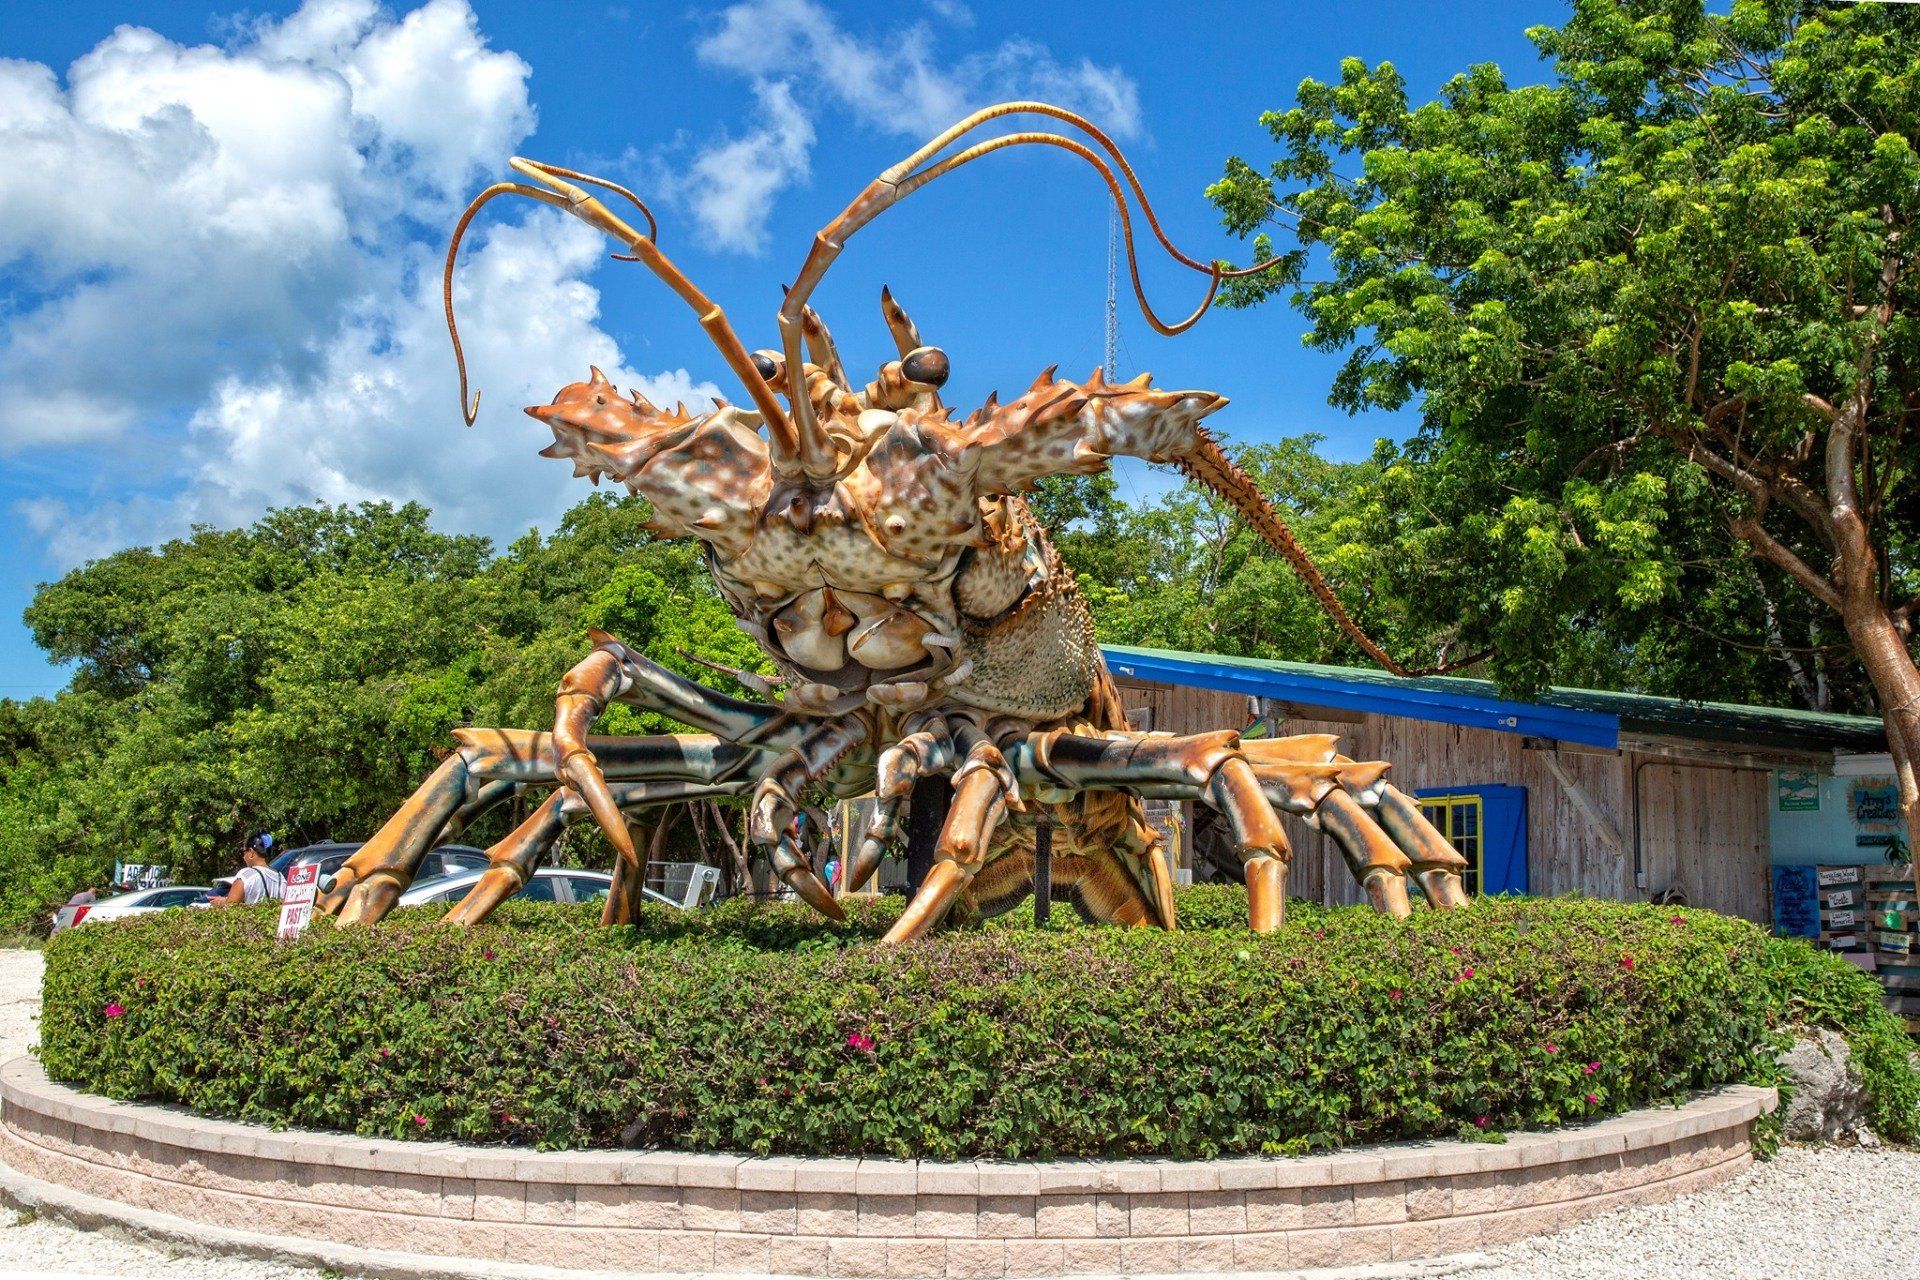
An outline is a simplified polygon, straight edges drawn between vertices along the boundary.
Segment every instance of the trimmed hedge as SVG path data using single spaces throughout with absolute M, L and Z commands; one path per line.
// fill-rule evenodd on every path
M 376 930 L 337 930 L 322 920 L 296 945 L 276 943 L 272 908 L 164 914 L 70 931 L 48 946 L 41 1056 L 51 1076 L 114 1098 L 161 1100 L 250 1121 L 439 1140 L 945 1158 L 1289 1153 L 1353 1143 L 1552 1126 L 1731 1081 L 1774 1082 L 1779 1029 L 1794 1017 L 1834 1024 L 1870 1047 L 1883 1136 L 1910 1139 L 1920 1127 L 1920 1102 L 1863 974 L 1713 912 L 1576 900 L 1488 899 L 1457 913 L 1418 912 L 1410 922 L 1295 904 L 1288 928 L 1272 938 L 1247 933 L 1240 891 L 1209 888 L 1181 892 L 1182 932 L 995 925 L 888 951 L 870 945 L 898 911 L 897 901 L 859 909 L 849 926 L 830 926 L 801 907 L 730 904 L 694 915 L 654 911 L 633 928 L 599 929 L 596 909 L 513 903 L 475 931 L 438 928 L 439 907 L 399 911 Z

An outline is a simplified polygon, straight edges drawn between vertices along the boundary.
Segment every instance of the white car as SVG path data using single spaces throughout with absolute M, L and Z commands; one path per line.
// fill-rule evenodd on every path
M 608 873 L 590 869 L 537 868 L 532 879 L 514 896 L 516 900 L 527 901 L 580 903 L 598 900 L 610 892 L 613 877 Z M 410 906 L 432 903 L 454 904 L 461 900 L 480 879 L 482 871 L 470 870 L 420 881 L 401 895 L 397 905 Z M 677 909 L 684 909 L 681 904 L 651 889 L 642 889 L 646 900 Z
M 171 885 L 137 890 L 96 901 L 90 904 L 70 904 L 60 907 L 55 915 L 52 932 L 57 933 L 85 922 L 121 918 L 169 909 L 200 905 L 211 890 L 206 886 L 187 886 Z

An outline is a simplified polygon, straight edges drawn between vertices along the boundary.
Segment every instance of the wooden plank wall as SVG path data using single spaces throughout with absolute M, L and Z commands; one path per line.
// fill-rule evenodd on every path
M 1625 752 L 1613 754 L 1570 750 L 1560 754 L 1561 764 L 1621 833 L 1621 845 L 1612 849 L 1565 793 L 1538 750 L 1526 750 L 1519 735 L 1368 714 L 1341 721 L 1289 718 L 1282 733 L 1331 733 L 1342 737 L 1342 750 L 1356 758 L 1391 762 L 1393 782 L 1403 790 L 1513 783 L 1528 788 L 1530 883 L 1534 894 L 1580 894 L 1641 902 L 1664 889 L 1677 888 L 1689 903 L 1763 922 L 1768 918 L 1768 770 L 1724 768 Z M 1252 719 L 1247 696 L 1120 679 L 1127 708 L 1148 710 L 1152 729 L 1183 733 L 1245 727 Z M 1334 847 L 1297 818 L 1284 821 L 1294 848 L 1290 893 L 1330 903 L 1356 903 L 1362 897 Z M 1641 841 L 1647 888 L 1634 888 L 1632 787 L 1634 770 L 1640 769 Z

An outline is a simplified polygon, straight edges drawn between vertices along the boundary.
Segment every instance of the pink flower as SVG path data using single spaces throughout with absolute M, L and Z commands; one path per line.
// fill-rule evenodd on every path
M 1590 1075 L 1597 1073 L 1602 1065 L 1597 1061 L 1590 1061 L 1583 1067 L 1583 1074 Z
M 1620 967 L 1627 970 L 1631 970 L 1636 966 L 1633 958 L 1629 955 L 1623 955 L 1620 960 Z
M 1473 977 L 1475 972 L 1474 967 L 1468 966 L 1455 978 L 1456 983 L 1465 981 Z
M 1557 1045 L 1549 1041 L 1544 1047 L 1544 1051 L 1550 1055 L 1557 1053 Z
M 492 949 L 488 949 L 483 952 L 483 959 L 490 961 L 495 958 L 495 954 Z
M 1314 932 L 1314 937 L 1317 939 L 1326 937 L 1326 930 L 1323 928 L 1317 928 Z
M 416 1113 L 413 1117 L 413 1121 L 415 1125 L 422 1128 L 426 1127 L 430 1123 L 426 1115 Z
M 1586 1103 L 1590 1106 L 1598 1105 L 1600 1100 L 1597 1094 L 1591 1093 L 1586 1095 Z
M 391 1050 L 387 1047 L 382 1046 L 379 1050 L 379 1056 L 383 1059 L 390 1057 Z
M 1403 997 L 1403 991 L 1399 988 L 1392 988 L 1388 994 L 1388 998 L 1393 1001 L 1400 1001 Z
M 117 1018 L 123 1016 L 126 1011 L 124 1007 L 116 1002 L 111 1002 L 104 1006 L 103 1013 L 106 1018 Z
M 874 1052 L 876 1042 L 870 1037 L 859 1031 L 849 1032 L 846 1041 L 847 1046 L 859 1052 L 870 1053 Z
M 1684 917 L 1676 914 L 1670 918 L 1671 923 L 1678 925 L 1684 925 L 1686 922 Z
M 1481 1115 L 1475 1118 L 1474 1123 L 1477 1127 L 1484 1128 L 1488 1127 L 1490 1123 L 1490 1117 L 1487 1115 Z

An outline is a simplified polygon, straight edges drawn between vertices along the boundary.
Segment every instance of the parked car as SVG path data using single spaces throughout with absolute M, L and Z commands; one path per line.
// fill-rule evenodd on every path
M 207 886 L 165 886 L 138 890 L 99 900 L 91 904 L 67 905 L 60 907 L 55 915 L 52 932 L 58 933 L 87 921 L 122 918 L 173 908 L 200 905 L 210 891 Z
M 579 903 L 599 900 L 610 892 L 613 877 L 607 872 L 583 869 L 546 867 L 537 869 L 532 879 L 515 896 L 517 900 Z M 417 881 L 398 899 L 398 905 L 409 906 L 431 903 L 453 904 L 464 898 L 480 878 L 481 870 L 464 870 L 427 881 Z M 642 888 L 645 901 L 679 910 L 689 909 L 680 902 L 648 888 Z
M 284 877 L 296 866 L 318 864 L 320 869 L 318 882 L 324 890 L 330 879 L 364 843 L 328 841 L 286 851 L 271 861 L 270 867 Z M 483 870 L 488 864 L 485 852 L 471 846 L 448 844 L 429 851 L 415 877 L 416 882 L 464 870 Z

